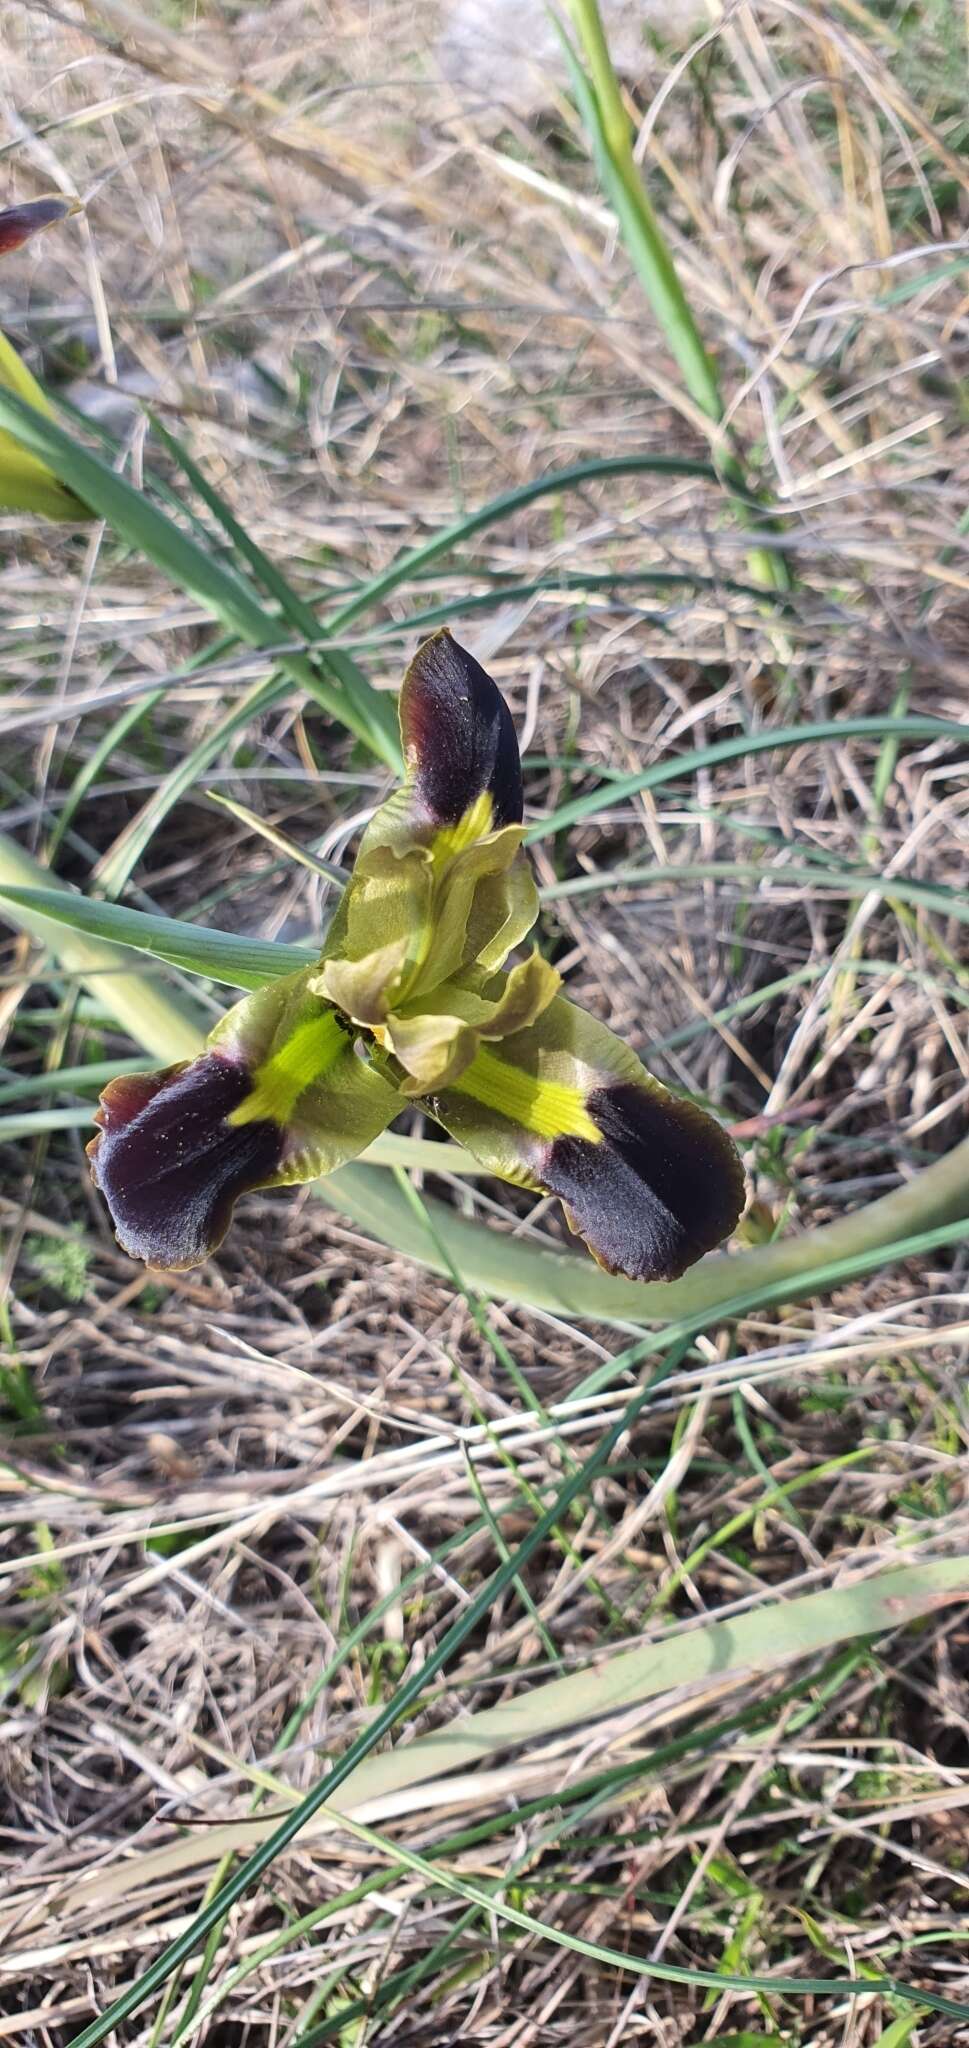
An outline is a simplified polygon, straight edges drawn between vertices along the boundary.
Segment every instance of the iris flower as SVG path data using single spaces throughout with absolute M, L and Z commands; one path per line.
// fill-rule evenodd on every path
M 406 778 L 371 819 L 318 963 L 265 986 L 238 1003 L 217 1025 L 199 1058 L 153 1073 L 120 1076 L 107 1087 L 95 1117 L 102 1129 L 88 1147 L 94 1181 L 105 1196 L 122 1248 L 153 1266 L 183 1270 L 200 1262 L 221 1244 L 238 1198 L 249 1191 L 312 1181 L 361 1153 L 409 1105 L 420 1107 L 498 1177 L 562 1201 L 569 1224 L 605 1269 L 641 1280 L 672 1280 L 732 1231 L 744 1202 L 743 1173 L 730 1137 L 707 1112 L 666 1090 L 608 1028 L 562 995 L 560 976 L 536 948 L 507 966 L 535 923 L 540 901 L 523 845 L 521 765 L 512 718 L 495 682 L 444 630 L 422 644 L 404 680 L 399 706 Z

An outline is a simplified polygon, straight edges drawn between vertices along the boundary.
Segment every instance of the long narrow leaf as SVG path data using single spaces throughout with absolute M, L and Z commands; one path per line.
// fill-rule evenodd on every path
M 756 885 L 758 892 L 764 885 L 798 889 L 811 888 L 819 895 L 856 897 L 859 891 L 875 890 L 902 903 L 930 910 L 962 922 L 969 922 L 969 898 L 964 891 L 942 883 L 912 882 L 904 877 L 847 865 L 841 877 L 834 871 L 827 872 L 818 865 L 799 866 L 794 862 L 777 865 L 749 860 L 675 863 L 647 868 L 636 865 L 621 865 L 600 874 L 583 874 L 549 886 L 542 891 L 543 901 L 549 902 L 600 893 L 605 889 L 650 888 L 696 880 L 733 880 Z
M 625 247 L 642 284 L 644 293 L 674 358 L 688 394 L 713 428 L 720 475 L 746 526 L 756 521 L 777 528 L 776 515 L 753 505 L 753 497 L 732 430 L 723 427 L 724 406 L 716 364 L 704 344 L 669 247 L 652 206 L 633 149 L 632 133 L 596 0 L 565 0 L 588 66 L 588 75 L 561 24 L 557 25 L 577 104 L 593 148 L 602 185 L 615 211 Z M 748 556 L 750 571 L 768 590 L 788 591 L 792 580 L 782 551 L 758 545 Z
M 917 715 L 898 717 L 862 716 L 810 722 L 790 727 L 767 728 L 739 735 L 663 759 L 649 767 L 609 781 L 585 795 L 568 800 L 551 815 L 530 827 L 525 837 L 530 843 L 567 829 L 586 818 L 642 792 L 682 778 L 692 778 L 698 771 L 731 759 L 776 750 L 781 751 L 822 741 L 842 741 L 857 737 L 883 737 L 891 735 L 921 739 L 954 739 L 969 743 L 969 724 Z
M 178 587 L 190 593 L 224 626 L 252 647 L 270 649 L 281 639 L 279 617 L 265 608 L 247 581 L 179 528 L 171 518 L 79 442 L 10 391 L 0 388 L 0 425 L 48 465 L 61 480 L 125 540 L 163 570 Z M 318 646 L 315 652 L 335 676 L 329 684 L 306 656 L 280 655 L 279 664 L 332 716 L 347 725 L 391 767 L 399 767 L 400 757 L 393 699 L 374 691 L 347 654 Z
M 161 973 L 155 976 L 133 968 L 129 951 L 74 930 L 37 911 L 11 905 L 11 921 L 43 942 L 60 971 L 83 978 L 101 1005 L 134 1042 L 161 1063 L 194 1056 L 211 1022 L 191 1000 L 165 985 Z M 0 833 L 0 883 L 16 888 L 48 884 L 52 877 L 16 843 Z
M 206 1831 L 183 1844 L 145 1855 L 136 1866 L 139 1883 L 204 1863 L 249 1841 L 259 1841 L 257 1850 L 159 1959 L 75 2039 L 74 2048 L 93 2048 L 155 1991 L 239 1895 L 320 1815 L 314 1829 L 331 1831 L 334 1818 L 387 1799 L 392 1813 L 394 1792 L 479 1762 L 503 1748 L 614 1712 L 714 1675 L 720 1687 L 729 1673 L 769 1672 L 848 1640 L 890 1632 L 969 1592 L 969 1558 L 959 1557 L 915 1565 L 757 1609 L 756 1613 L 673 1633 L 669 1638 L 519 1694 L 514 1700 L 467 1718 L 449 1730 L 352 1763 L 389 1725 L 425 1677 L 419 1670 L 350 1747 L 350 1751 L 277 1827 L 257 1817 Z M 771 1989 L 798 1995 L 871 1993 L 872 1981 L 775 1979 Z M 492 1598 L 513 1577 L 558 1506 L 554 1503 L 482 1592 Z M 482 1600 L 479 1592 L 432 1654 L 432 1668 L 441 1669 L 454 1642 L 472 1627 Z M 116 1872 L 97 1872 L 96 1895 L 101 1906 L 130 1889 L 134 1873 L 129 1864 Z M 883 1988 L 927 2003 L 925 1994 L 886 1979 Z M 588 1466 L 602 1462 L 597 1453 L 563 1492 L 588 1482 Z M 604 1441 L 609 1449 L 627 1425 L 625 1414 Z
M 319 637 L 319 623 L 310 606 L 306 604 L 234 515 L 228 503 L 209 481 L 181 440 L 155 415 L 152 428 L 182 469 L 199 496 L 222 526 L 236 550 L 279 607 L 280 614 L 289 621 L 297 632 L 311 641 Z
M 421 575 L 432 564 L 479 532 L 506 519 L 543 496 L 562 494 L 601 478 L 646 472 L 716 481 L 718 476 L 711 464 L 693 459 L 650 454 L 597 458 L 560 470 L 504 493 L 443 529 L 423 543 L 399 556 L 386 571 L 364 583 L 328 622 L 334 634 L 389 595 L 403 583 Z
M 299 946 L 242 937 L 163 916 L 154 915 L 68 893 L 62 889 L 26 888 L 0 884 L 0 912 L 5 902 L 45 920 L 151 955 L 177 968 L 251 991 L 278 977 L 305 967 L 318 958 L 319 946 Z
M 650 202 L 633 151 L 630 126 L 610 57 L 596 0 L 564 0 L 579 33 L 591 74 L 587 76 L 566 36 L 561 37 L 577 102 L 593 145 L 599 176 L 620 222 L 624 243 L 637 271 L 648 300 L 693 401 L 714 424 L 721 420 L 723 408 L 716 366 L 701 337 L 667 243 Z

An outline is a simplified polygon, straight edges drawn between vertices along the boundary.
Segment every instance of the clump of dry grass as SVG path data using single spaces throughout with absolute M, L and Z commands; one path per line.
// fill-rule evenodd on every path
M 82 1169 L 82 1131 L 53 1131 L 6 1150 L 2 1216 L 9 1235 L 0 1666 L 3 1670 L 0 2038 L 62 2047 L 188 1923 L 223 1853 L 244 1850 L 421 1661 L 623 1404 L 616 1392 L 536 1420 L 456 1291 L 366 1243 L 312 1198 L 257 1200 L 216 1265 L 161 1284 L 119 1255 Z M 135 476 L 147 451 L 134 391 L 180 434 L 256 540 L 313 601 L 385 566 L 408 541 L 550 468 L 637 449 L 703 456 L 707 443 L 644 312 L 560 89 L 538 116 L 435 75 L 436 21 L 404 4 L 142 15 L 105 0 L 97 8 L 12 5 L 6 113 L 18 191 L 52 183 L 87 197 L 89 227 L 12 270 L 17 332 L 52 381 L 105 405 Z M 785 7 L 728 10 L 681 67 L 645 45 L 635 92 L 640 158 L 760 476 L 783 511 L 795 589 L 778 628 L 745 572 L 745 536 L 709 482 L 641 474 L 535 502 L 359 629 L 368 675 L 393 686 L 419 612 L 447 601 L 515 704 L 534 806 L 553 806 L 597 776 L 763 724 L 872 712 L 964 713 L 966 446 L 955 382 L 965 338 L 965 125 L 947 56 L 948 18 Z M 965 2001 L 965 1610 L 945 1605 L 916 1628 L 690 1684 L 392 1793 L 366 1812 L 391 1849 L 316 1827 L 232 1915 L 214 1961 L 191 1963 L 160 2027 L 156 2003 L 117 2038 L 173 2043 L 195 1982 L 207 2044 L 350 2043 L 759 2042 L 899 2048 L 891 1997 L 776 1997 L 633 1977 L 471 1910 L 393 1853 L 425 1854 L 580 1940 L 694 1969 L 806 1979 L 889 1975 Z M 755 1233 L 835 1217 L 945 1151 L 965 1129 L 966 786 L 953 744 L 870 740 L 751 757 L 621 804 L 537 850 L 548 945 L 577 995 L 651 1055 L 655 1071 L 716 1101 L 746 1141 Z M 965 1256 L 951 1246 L 810 1306 L 757 1314 L 700 1340 L 568 1523 L 473 1633 L 396 1748 L 625 1648 L 750 1614 L 889 1566 L 966 1551 Z M 210 628 L 198 609 L 98 529 L 83 540 L 6 525 L 4 824 L 37 852 L 49 846 L 79 772 L 92 776 L 59 844 L 59 872 L 85 884 L 147 799 L 263 669 L 238 648 L 188 676 Z M 276 938 L 317 928 L 322 894 L 207 803 L 200 785 L 168 813 L 135 874 L 130 902 Z M 293 690 L 212 761 L 204 779 L 336 857 L 385 778 Z M 20 941 L 7 954 L 2 1082 L 131 1050 L 35 972 Z M 559 1403 L 616 1349 L 616 1331 L 495 1306 L 490 1324 L 543 1406 Z M 524 1198 L 449 1182 L 442 1191 L 490 1227 L 556 1231 Z M 927 2011 L 910 2039 L 925 2048 L 969 2036 Z M 865 879 L 948 888 L 932 909 Z M 144 704 L 102 758 L 113 720 Z

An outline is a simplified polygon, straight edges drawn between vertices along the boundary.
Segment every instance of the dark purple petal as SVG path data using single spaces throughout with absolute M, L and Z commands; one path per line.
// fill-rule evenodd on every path
M 711 1116 L 680 1098 L 624 1081 L 593 1090 L 585 1107 L 602 1135 L 601 1142 L 575 1137 L 560 1137 L 549 1146 L 538 1177 L 542 1186 L 562 1200 L 570 1222 L 605 1269 L 645 1281 L 673 1280 L 731 1233 L 744 1207 L 744 1173 L 730 1137 Z
M 199 1264 L 222 1243 L 238 1196 L 268 1184 L 278 1167 L 285 1133 L 270 1120 L 230 1125 L 228 1118 L 250 1092 L 251 1078 L 246 1065 L 210 1051 L 195 1060 L 158 1073 L 120 1076 L 105 1089 L 96 1118 L 103 1128 L 88 1147 L 93 1178 L 108 1203 L 118 1240 L 125 1251 L 153 1266 L 180 1270 Z
M 0 255 L 20 248 L 34 233 L 78 211 L 77 202 L 59 197 L 51 196 L 22 204 L 0 211 Z
M 522 777 L 517 739 L 508 706 L 491 677 L 444 629 L 420 646 L 402 685 L 400 704 L 401 729 L 406 762 L 418 800 L 437 826 L 456 825 L 484 793 L 492 797 L 492 827 L 521 822 L 523 810 Z

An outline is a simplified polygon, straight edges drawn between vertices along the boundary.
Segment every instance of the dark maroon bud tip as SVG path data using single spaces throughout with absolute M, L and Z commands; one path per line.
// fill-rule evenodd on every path
M 79 210 L 78 201 L 55 196 L 49 196 L 0 211 L 0 254 L 8 253 L 20 247 L 37 232 Z
M 405 757 L 419 801 L 437 826 L 455 825 L 485 792 L 492 798 L 492 823 L 495 828 L 521 822 L 523 811 L 522 775 L 517 740 L 509 708 L 493 680 L 471 655 L 458 645 L 445 628 L 423 643 L 410 666 L 401 691 L 400 716 Z

